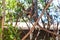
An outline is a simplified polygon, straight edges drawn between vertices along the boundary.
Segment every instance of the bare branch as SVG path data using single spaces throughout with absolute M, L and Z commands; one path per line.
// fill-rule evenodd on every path
M 31 29 L 22 39 L 23 40 L 25 40 L 28 36 L 34 29 L 34 27 L 35 27 L 42 16 L 47 8 L 48 8 L 50 4 L 53 0 L 51 0 L 43 10 L 41 15 L 37 20 Z

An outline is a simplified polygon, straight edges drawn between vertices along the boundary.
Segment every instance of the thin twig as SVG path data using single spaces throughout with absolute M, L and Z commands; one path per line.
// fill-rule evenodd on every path
M 25 40 L 28 36 L 34 29 L 34 27 L 35 27 L 42 16 L 47 8 L 48 8 L 50 4 L 53 0 L 51 0 L 43 10 L 41 15 L 37 20 L 31 29 L 22 39 L 23 40 Z
M 28 29 L 30 29 L 29 25 L 27 23 L 24 19 L 25 18 L 22 18 L 23 20 L 27 25 Z
M 39 30 L 35 38 L 35 40 L 37 40 L 38 37 L 40 33 L 40 30 Z
M 55 33 L 43 28 L 38 24 L 39 25 L 39 29 L 41 29 L 51 34 L 58 36 L 60 36 L 60 35 Z

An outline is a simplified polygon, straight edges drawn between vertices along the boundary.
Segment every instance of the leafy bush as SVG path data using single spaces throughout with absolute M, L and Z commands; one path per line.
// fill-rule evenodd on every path
M 4 28 L 4 32 L 3 33 L 4 37 L 3 40 L 20 40 L 20 31 L 19 33 L 18 28 L 14 27 L 10 25 L 9 24 L 8 28 Z

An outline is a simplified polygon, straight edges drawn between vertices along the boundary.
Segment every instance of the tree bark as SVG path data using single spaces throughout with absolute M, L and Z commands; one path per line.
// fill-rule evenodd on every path
M 34 29 L 34 28 L 37 24 L 40 19 L 44 13 L 45 11 L 49 6 L 52 1 L 53 0 L 51 0 L 46 6 L 43 10 L 41 14 L 41 15 L 34 24 L 30 31 L 21 39 L 24 40 L 25 40 L 30 34 Z M 44 31 L 46 31 L 45 29 Z M 50 33 L 51 33 L 51 32 L 50 31 Z
M 5 15 L 5 0 L 2 0 L 2 40 L 3 40 L 3 33 L 4 27 Z
M 38 17 L 38 11 L 37 4 L 37 0 L 32 0 L 32 12 L 34 21 L 36 21 L 36 20 Z

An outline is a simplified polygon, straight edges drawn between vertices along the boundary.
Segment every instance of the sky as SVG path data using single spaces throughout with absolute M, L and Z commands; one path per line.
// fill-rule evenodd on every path
M 56 22 L 60 22 L 60 9 L 56 6 L 60 6 L 60 0 L 52 0 L 54 1 L 50 4 L 53 4 L 53 6 L 49 7 L 50 11 L 49 13 L 52 17 L 55 23 Z M 42 17 L 43 21 L 47 22 L 47 18 L 46 20 L 45 16 Z M 38 12 L 39 16 L 41 12 L 39 9 Z M 56 9 L 55 10 L 55 8 L 56 8 Z
M 56 6 L 60 6 L 60 0 L 54 0 L 52 1 L 54 2 L 50 3 L 54 5 L 50 7 L 49 6 L 50 10 L 49 14 L 52 15 L 53 18 L 55 22 L 60 22 L 60 9 Z M 20 2 L 24 2 L 24 3 L 27 7 L 27 4 L 24 0 L 20 0 Z M 38 10 L 38 14 L 40 17 L 40 13 L 43 11 Z M 47 21 L 44 15 L 43 17 L 42 17 L 44 21 Z M 42 6 L 43 5 L 39 4 L 41 7 L 42 9 Z M 56 16 L 57 16 L 57 17 L 56 18 Z

